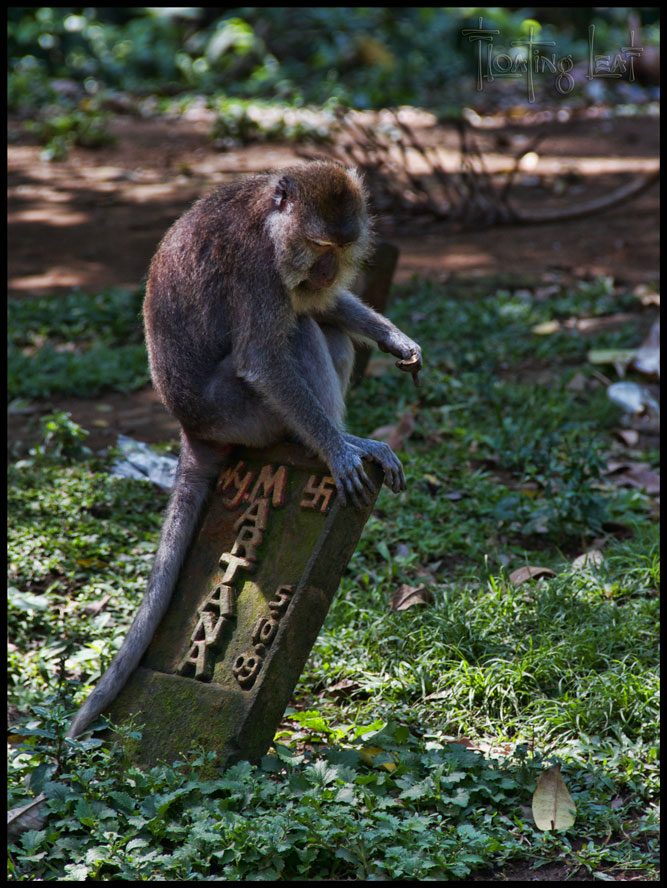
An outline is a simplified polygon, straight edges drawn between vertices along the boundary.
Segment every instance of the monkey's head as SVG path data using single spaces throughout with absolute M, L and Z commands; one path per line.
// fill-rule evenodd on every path
M 302 313 L 325 308 L 333 302 L 337 294 L 351 285 L 371 244 L 371 228 L 368 216 L 366 191 L 358 173 L 335 162 L 315 161 L 276 172 L 270 179 L 270 209 L 266 225 L 274 244 L 280 275 L 290 295 L 295 311 Z

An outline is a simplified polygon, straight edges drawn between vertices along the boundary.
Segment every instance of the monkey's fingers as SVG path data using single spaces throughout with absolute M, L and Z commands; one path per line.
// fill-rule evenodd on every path
M 346 500 L 349 499 L 354 507 L 359 509 L 364 505 L 368 505 L 368 496 L 362 484 L 356 479 L 347 478 L 344 483 L 346 494 Z
M 371 501 L 371 493 L 375 490 L 373 483 L 368 476 L 361 465 L 357 472 L 353 477 L 353 482 L 358 499 L 365 505 L 369 505 Z M 359 502 L 355 500 L 355 505 L 359 508 L 361 507 Z
M 347 500 L 344 487 L 341 481 L 337 481 L 336 486 L 339 500 L 342 506 L 347 506 Z
M 377 463 L 382 467 L 385 476 L 384 482 L 395 494 L 406 488 L 405 478 L 401 462 L 391 448 L 386 443 L 368 439 L 360 439 L 346 433 L 346 438 L 364 457 Z
M 402 464 L 391 448 L 386 444 L 382 442 L 368 441 L 368 456 L 381 465 L 385 475 L 384 482 L 395 494 L 405 489 L 406 485 Z
M 389 447 L 385 445 L 387 451 L 383 454 L 383 458 L 380 462 L 385 474 L 385 484 L 391 489 L 394 494 L 406 489 L 406 485 L 404 473 L 402 465 L 400 461 Z
M 402 464 L 397 460 L 398 464 L 398 469 L 396 482 L 392 489 L 394 493 L 398 493 L 405 490 L 407 486 L 404 472 Z
M 360 465 L 351 469 L 342 475 L 336 482 L 337 488 L 341 502 L 345 506 L 350 501 L 354 507 L 359 508 L 370 503 L 370 496 L 369 491 L 374 490 L 373 484 L 364 471 L 362 466 Z
M 400 360 L 396 362 L 396 366 L 402 371 L 411 373 L 415 386 L 419 386 L 418 374 L 422 368 L 422 362 L 420 354 L 414 353 L 409 358 Z

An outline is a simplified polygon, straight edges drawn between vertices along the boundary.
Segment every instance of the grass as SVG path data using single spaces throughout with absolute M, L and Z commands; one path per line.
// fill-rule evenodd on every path
M 81 431 L 63 416 L 51 418 L 44 444 L 10 467 L 10 699 L 27 717 L 11 737 L 9 806 L 25 802 L 27 774 L 32 792 L 46 791 L 52 813 L 44 829 L 30 831 L 11 847 L 9 877 L 16 880 L 465 879 L 473 875 L 523 881 L 540 868 L 547 879 L 658 879 L 658 530 L 645 492 L 611 485 L 602 471 L 609 454 L 657 465 L 657 453 L 627 450 L 612 437 L 620 417 L 585 359 L 590 348 L 635 347 L 643 338 L 639 324 L 584 338 L 573 326 L 542 336 L 531 331 L 548 320 L 606 315 L 634 308 L 633 295 L 598 279 L 541 299 L 538 291 L 507 289 L 473 299 L 424 283 L 398 298 L 391 316 L 422 344 L 427 364 L 419 391 L 392 368 L 368 379 L 350 397 L 349 426 L 360 435 L 412 413 L 416 422 L 402 453 L 409 489 L 398 498 L 382 492 L 273 744 L 260 766 L 238 765 L 212 779 L 204 753 L 192 750 L 177 764 L 141 772 L 96 738 L 64 745 L 62 733 L 74 706 L 117 650 L 142 593 L 158 534 L 165 497 L 148 485 L 108 475 L 110 459 L 87 453 Z M 540 833 L 529 811 L 538 774 L 557 761 L 578 810 L 573 828 Z M 388 605 L 401 584 L 428 588 L 434 603 L 395 612 Z M 550 567 L 556 576 L 518 584 L 509 575 L 524 563 Z M 23 390 L 18 375 L 14 397 L 31 397 L 44 369 L 37 348 Z M 574 568 L 573 557 L 595 545 L 605 557 L 598 567 Z M 82 608 L 111 594 L 99 616 L 82 619 Z M 84 311 L 80 328 L 58 334 L 89 343 Z M 117 324 L 131 323 L 121 310 Z

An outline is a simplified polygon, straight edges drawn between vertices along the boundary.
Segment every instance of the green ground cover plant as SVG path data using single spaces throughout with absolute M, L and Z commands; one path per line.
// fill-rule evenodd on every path
M 10 848 L 10 880 L 241 880 L 394 879 L 461 880 L 480 873 L 491 879 L 558 865 L 562 877 L 657 880 L 659 532 L 645 491 L 614 486 L 603 472 L 609 452 L 658 464 L 657 451 L 625 451 L 612 433 L 621 418 L 586 358 L 591 348 L 635 348 L 643 339 L 639 323 L 585 337 L 573 326 L 563 325 L 547 336 L 533 331 L 549 321 L 604 316 L 636 308 L 632 294 L 606 280 L 583 282 L 543 298 L 537 288 L 506 288 L 479 295 L 422 282 L 400 292 L 390 314 L 423 345 L 426 363 L 419 391 L 376 357 L 370 375 L 351 397 L 348 425 L 361 435 L 411 415 L 413 429 L 401 446 L 409 489 L 398 498 L 381 493 L 275 741 L 259 766 L 240 764 L 220 774 L 202 751 L 186 751 L 181 762 L 143 772 L 123 761 L 121 753 L 96 737 L 68 743 L 62 739 L 70 715 L 118 648 L 145 586 L 166 497 L 148 484 L 109 475 L 113 455 L 91 454 L 82 431 L 63 414 L 47 418 L 43 444 L 10 465 L 9 699 L 23 715 L 10 736 L 9 806 L 23 803 L 30 793 L 46 792 L 51 815 L 43 829 L 29 831 Z M 576 822 L 568 830 L 539 831 L 529 809 L 539 773 L 557 762 L 576 805 Z M 57 334 L 77 345 L 105 337 L 121 339 L 137 318 L 132 298 L 104 315 L 104 299 L 92 299 Z M 13 318 L 9 334 L 52 336 L 45 303 Z M 399 612 L 389 606 L 398 589 L 423 587 L 431 601 Z M 551 568 L 554 574 L 524 583 L 509 579 L 514 569 L 527 564 Z M 47 377 L 37 346 L 24 377 L 35 388 Z M 574 556 L 595 545 L 604 553 L 602 563 L 574 566 Z M 34 392 L 17 372 L 13 398 L 31 398 Z
M 149 380 L 141 319 L 143 290 L 129 291 L 116 288 L 92 294 L 75 290 L 64 296 L 54 296 L 31 300 L 10 300 L 8 306 L 8 399 L 47 397 L 52 394 L 92 396 L 103 390 L 129 391 L 139 388 Z

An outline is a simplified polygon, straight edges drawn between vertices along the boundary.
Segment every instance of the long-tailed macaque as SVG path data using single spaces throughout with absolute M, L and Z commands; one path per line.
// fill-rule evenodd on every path
M 163 402 L 182 423 L 182 441 L 178 469 L 146 594 L 120 651 L 74 719 L 67 736 L 77 736 L 110 705 L 140 661 L 165 612 L 209 494 L 229 445 L 265 446 L 292 437 L 317 453 L 329 467 L 343 505 L 366 502 L 371 484 L 362 466 L 363 457 L 381 464 L 387 484 L 395 493 L 406 488 L 401 463 L 386 444 L 353 436 L 344 431 L 344 400 L 353 364 L 352 338 L 373 343 L 398 358 L 397 367 L 416 375 L 421 368 L 421 348 L 386 319 L 347 291 L 370 247 L 371 233 L 364 185 L 356 172 L 333 162 L 317 161 L 255 176 L 225 186 L 197 202 L 167 231 L 151 263 L 144 306 L 145 331 L 153 382 Z

